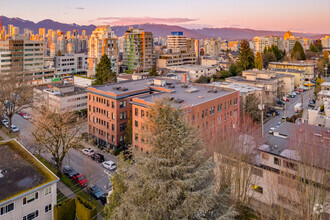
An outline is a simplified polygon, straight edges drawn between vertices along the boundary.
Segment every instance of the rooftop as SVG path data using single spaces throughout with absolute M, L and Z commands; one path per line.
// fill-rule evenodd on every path
M 243 70 L 243 72 L 246 72 L 260 74 L 274 74 L 277 72 L 270 70 L 261 70 L 254 68 L 256 69 Z
M 270 62 L 269 64 L 281 65 L 285 65 L 298 66 L 315 66 L 315 64 L 303 62 Z
M 296 73 L 303 73 L 306 71 L 302 71 L 293 69 L 285 69 L 273 68 L 272 70 L 276 72 L 281 72 Z
M 210 68 L 216 68 L 213 66 L 208 66 L 196 65 L 192 64 L 189 64 L 185 65 L 175 66 L 167 67 L 168 69 L 172 69 L 177 70 L 175 69 L 182 70 L 186 70 L 190 71 L 203 70 Z
M 323 86 L 330 87 L 330 82 L 324 82 L 320 85 Z
M 239 91 L 243 94 L 255 91 L 262 91 L 262 88 L 249 85 L 237 83 L 231 82 L 214 82 L 209 85 L 214 86 L 225 88 L 228 88 L 233 89 L 237 91 Z
M 53 95 L 58 96 L 64 97 L 81 94 L 87 94 L 87 92 L 86 88 L 84 88 L 72 85 L 73 84 L 53 84 L 51 87 L 47 86 L 40 86 L 35 88 L 37 89 L 46 92 L 47 92 Z M 62 89 L 69 88 L 73 87 L 73 88 L 74 89 L 63 92 L 62 91 L 61 93 Z
M 49 170 L 38 160 L 19 143 L 15 140 L 9 140 L 0 142 L 0 150 L 1 154 L 0 167 L 0 173 L 3 175 L 0 175 L 0 205 L 4 202 L 11 199 L 15 199 L 29 193 L 33 190 L 58 181 L 58 178 Z

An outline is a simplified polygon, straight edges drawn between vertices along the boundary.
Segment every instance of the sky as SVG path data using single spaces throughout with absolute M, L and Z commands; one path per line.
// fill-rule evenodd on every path
M 125 25 L 147 23 L 151 23 L 177 25 L 189 28 L 218 27 L 251 28 L 251 29 L 306 32 L 317 33 L 330 33 L 330 0 L 0 0 L 0 14 L 9 17 L 16 17 L 37 22 L 46 19 L 50 19 L 65 23 L 75 23 L 81 25 L 91 24 L 98 25 L 106 24 L 115 25 Z

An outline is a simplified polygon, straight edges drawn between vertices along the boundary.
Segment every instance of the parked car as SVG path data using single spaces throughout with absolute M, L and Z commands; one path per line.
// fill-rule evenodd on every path
M 282 122 L 285 122 L 286 118 L 285 120 L 285 116 L 282 116 Z
M 11 125 L 11 131 L 14 132 L 18 132 L 19 130 L 17 126 L 13 125 Z
M 275 129 L 274 127 L 271 127 L 269 131 L 269 134 L 273 134 Z
M 96 185 L 92 185 L 88 187 L 88 190 L 92 196 L 96 199 L 100 199 L 103 195 L 104 197 L 104 193 L 101 188 Z
M 288 98 L 283 97 L 283 101 L 288 102 L 291 100 Z
M 100 163 L 104 162 L 104 156 L 102 154 L 98 153 L 95 153 L 91 155 L 91 158 L 96 161 Z
M 2 119 L 2 124 L 8 128 L 9 125 L 7 124 L 9 123 L 8 120 L 4 119 Z
M 113 170 L 116 169 L 116 164 L 112 161 L 106 161 L 102 163 L 102 166 L 107 169 L 109 170 Z
M 303 89 L 303 91 L 308 91 L 310 89 L 308 87 L 304 86 Z
M 29 114 L 25 114 L 24 113 L 23 118 L 27 120 L 32 118 L 31 117 Z
M 92 156 L 90 155 L 94 154 L 94 150 L 90 148 L 87 148 L 82 150 L 83 154 L 87 155 L 88 156 Z
M 71 178 L 72 178 L 73 175 L 77 174 L 77 173 L 74 169 L 67 165 L 65 167 L 64 165 L 63 172 L 64 174 Z
M 277 124 L 279 127 L 281 124 L 280 120 Z
M 77 173 L 73 175 L 72 178 L 74 182 L 78 184 L 82 187 L 85 187 L 87 185 L 87 181 L 85 177 L 84 176 L 84 175 Z
M 19 115 L 23 117 L 23 116 L 28 113 L 23 112 L 19 112 Z

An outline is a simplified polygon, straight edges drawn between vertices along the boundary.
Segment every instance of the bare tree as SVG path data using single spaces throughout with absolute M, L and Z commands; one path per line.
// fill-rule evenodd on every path
M 78 144 L 80 140 L 78 133 L 82 125 L 82 121 L 76 114 L 71 112 L 67 112 L 53 111 L 43 106 L 38 112 L 35 117 L 34 124 L 35 128 L 32 134 L 36 142 L 48 151 L 52 156 L 55 162 L 55 166 L 57 170 L 57 173 L 60 177 L 62 174 L 62 162 L 67 153 L 71 148 L 75 148 Z
M 3 114 L 8 118 L 9 125 L 9 129 L 11 129 L 12 121 L 12 117 L 16 114 L 24 109 L 31 107 L 33 100 L 32 86 L 28 85 L 22 76 L 12 72 L 5 75 L 1 76 L 0 81 L 0 103 L 2 110 Z

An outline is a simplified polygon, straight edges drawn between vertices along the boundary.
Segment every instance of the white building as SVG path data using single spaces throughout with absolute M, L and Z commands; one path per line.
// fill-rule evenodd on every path
M 215 74 L 216 72 L 216 67 L 212 66 L 191 65 L 183 65 L 181 66 L 176 66 L 168 67 L 167 69 L 173 70 L 176 71 L 185 71 L 189 73 L 189 78 L 191 82 L 193 82 L 200 78 L 202 76 L 209 77 Z
M 58 75 L 70 74 L 74 74 L 87 73 L 88 69 L 88 57 L 85 53 L 82 53 L 78 54 L 68 54 L 64 56 L 58 56 L 54 57 L 54 61 L 55 73 Z
M 54 174 L 16 140 L 12 139 L 12 140 L 0 142 L 0 153 L 1 157 L 0 164 L 0 181 L 1 185 L 0 190 L 0 219 L 5 220 L 24 219 L 22 220 L 33 219 L 52 220 L 54 215 L 53 210 L 54 205 L 57 203 L 57 182 L 60 180 Z

